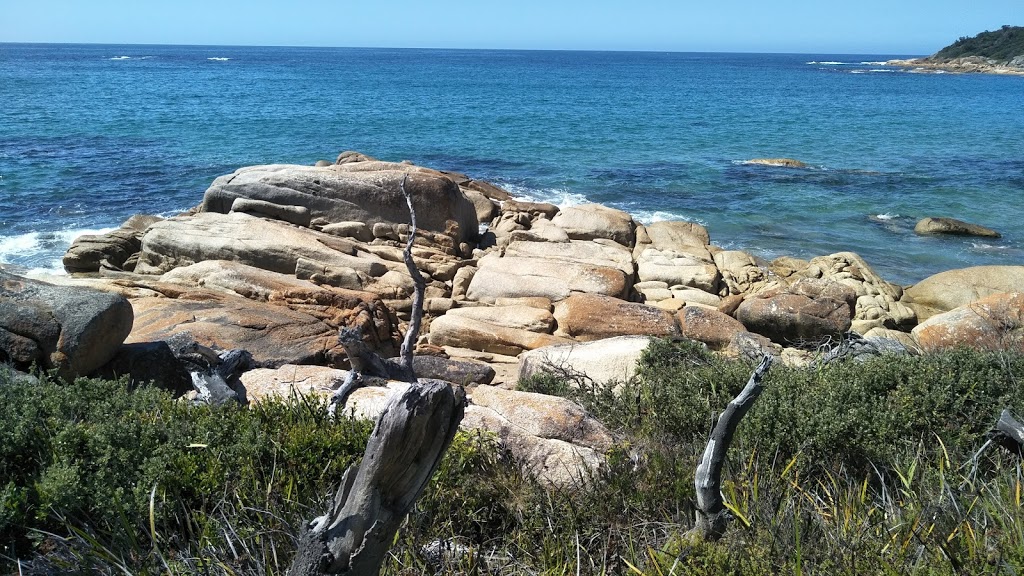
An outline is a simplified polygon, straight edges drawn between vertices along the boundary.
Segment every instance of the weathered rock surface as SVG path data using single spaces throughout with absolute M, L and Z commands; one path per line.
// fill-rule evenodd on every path
M 636 224 L 628 213 L 596 204 L 583 205 L 562 208 L 552 219 L 552 223 L 564 229 L 571 239 L 582 240 L 590 240 L 601 238 L 612 240 L 628 248 L 632 248 L 635 242 L 635 234 Z
M 120 228 L 107 233 L 95 235 L 82 235 L 75 239 L 62 259 L 65 270 L 71 273 L 82 272 L 95 272 L 104 267 L 119 270 L 125 268 L 125 264 L 132 256 L 141 250 L 141 232 L 128 228 Z
M 413 359 L 413 370 L 418 378 L 443 380 L 464 386 L 483 384 L 491 384 L 495 377 L 496 373 L 494 369 L 485 363 L 472 360 L 446 358 L 438 356 L 415 355 Z
M 666 336 L 679 335 L 679 328 L 672 314 L 653 306 L 628 302 L 612 297 L 595 294 L 576 294 L 556 304 L 554 314 L 557 324 L 555 335 L 569 337 L 581 341 L 599 340 L 616 336 L 633 335 Z
M 525 473 L 535 476 L 542 482 L 556 487 L 577 487 L 587 484 L 604 464 L 604 454 L 614 445 L 614 439 L 608 430 L 576 404 L 563 398 L 532 393 L 507 390 L 489 386 L 480 386 L 472 390 L 462 426 L 466 428 L 477 428 L 496 433 L 504 445 L 522 466 Z
M 921 235 L 947 235 L 970 236 L 993 238 L 1000 238 L 1001 234 L 995 230 L 974 224 L 951 218 L 941 217 L 928 217 L 917 222 L 914 229 L 915 233 Z
M 765 336 L 778 343 L 787 344 L 818 340 L 824 337 L 835 337 L 850 329 L 857 295 L 851 288 L 839 283 L 806 278 L 798 281 L 792 285 L 769 289 L 746 298 L 736 311 L 736 317 L 748 330 Z
M 722 350 L 729 346 L 737 333 L 747 332 L 746 327 L 739 321 L 714 309 L 707 308 L 700 306 L 686 306 L 679 311 L 677 316 L 682 336 L 694 340 L 705 343 L 711 350 Z
M 505 327 L 449 313 L 434 319 L 431 324 L 428 339 L 430 344 L 443 347 L 450 346 L 506 355 L 515 356 L 526 350 L 530 350 L 554 344 L 567 343 L 567 339 L 547 334 L 516 328 Z
M 18 368 L 26 368 L 34 363 L 45 369 L 55 369 L 64 380 L 71 381 L 76 377 L 90 374 L 112 359 L 133 327 L 133 307 L 123 296 L 87 289 L 53 285 L 0 271 L 0 361 L 10 361 Z
M 842 284 L 853 290 L 856 295 L 853 329 L 861 333 L 875 327 L 908 330 L 916 324 L 917 315 L 911 308 L 900 302 L 903 294 L 902 287 L 889 283 L 883 279 L 857 254 L 850 252 L 841 252 L 830 255 L 814 258 L 803 267 L 793 273 L 790 280 L 796 280 L 800 278 L 814 278 Z
M 518 304 L 509 306 L 485 306 L 466 308 L 459 308 L 448 311 L 447 315 L 468 318 L 498 326 L 526 330 L 532 332 L 549 334 L 553 332 L 555 321 L 551 312 L 547 309 Z
M 933 316 L 913 329 L 912 334 L 922 349 L 927 352 L 954 348 L 962 346 L 987 350 L 1010 350 L 1024 353 L 1024 292 L 994 294 L 944 313 Z
M 635 376 L 639 359 L 654 338 L 647 336 L 620 336 L 589 342 L 549 346 L 525 352 L 519 356 L 519 378 L 524 379 L 540 373 L 552 373 L 558 375 L 565 375 L 575 378 L 581 377 L 600 384 L 612 382 L 626 382 Z
M 711 293 L 717 293 L 720 275 L 710 255 L 705 248 L 699 248 L 703 253 L 694 254 L 693 251 L 682 252 L 677 250 L 660 250 L 656 248 L 645 248 L 637 259 L 637 278 L 643 282 L 657 281 L 664 282 L 669 286 L 692 287 Z
M 912 308 L 922 322 L 934 315 L 954 309 L 994 294 L 1008 292 L 1024 292 L 1024 266 L 981 266 L 947 271 L 928 277 L 905 291 L 902 302 Z
M 294 275 L 300 258 L 315 261 L 322 265 L 349 268 L 368 277 L 379 277 L 399 264 L 387 262 L 372 254 L 359 250 L 355 244 L 331 235 L 241 213 L 222 214 L 216 213 L 201 213 L 193 216 L 174 218 L 153 224 L 143 238 L 141 255 L 135 272 L 146 274 L 160 274 L 176 268 L 208 260 L 223 260 L 232 261 L 275 272 Z
M 489 254 L 478 261 L 478 268 L 467 290 L 468 299 L 492 304 L 498 298 L 543 297 L 555 302 L 565 299 L 573 292 L 585 292 L 619 297 L 624 295 L 627 289 L 627 278 L 621 269 L 547 258 L 507 256 L 501 258 L 496 254 Z
M 407 176 L 406 188 L 412 195 L 419 225 L 424 229 L 443 232 L 450 228 L 449 221 L 457 222 L 459 243 L 476 235 L 478 223 L 474 205 L 461 191 L 457 184 L 440 172 L 407 164 L 364 160 L 351 161 L 326 167 L 287 165 L 273 165 L 245 167 L 215 180 L 205 194 L 202 208 L 204 212 L 228 213 L 236 198 L 258 200 L 278 205 L 306 207 L 313 220 L 322 219 L 329 223 L 358 221 L 371 225 L 375 223 L 409 223 L 409 213 L 399 185 Z
M 327 399 L 345 381 L 348 371 L 321 366 L 286 364 L 276 368 L 258 368 L 241 374 L 240 380 L 246 391 L 246 395 L 251 403 L 271 398 L 287 398 L 294 395 L 307 396 L 317 396 Z

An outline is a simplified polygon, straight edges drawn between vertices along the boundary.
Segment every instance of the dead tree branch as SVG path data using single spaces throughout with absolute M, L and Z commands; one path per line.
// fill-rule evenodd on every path
M 763 390 L 762 382 L 772 363 L 772 357 L 766 354 L 738 396 L 730 402 L 719 418 L 711 433 L 709 440 L 695 474 L 695 484 L 697 501 L 696 522 L 693 532 L 704 539 L 711 541 L 719 539 L 723 536 L 731 516 L 725 508 L 721 490 L 721 474 L 727 453 L 738 425 Z
M 416 215 L 411 194 L 407 190 L 405 185 L 408 177 L 407 173 L 402 179 L 400 187 L 407 204 L 410 216 L 410 222 L 409 235 L 403 255 L 405 263 L 414 283 L 414 291 L 410 321 L 400 349 L 400 361 L 403 368 L 409 375 L 413 374 L 413 352 L 422 321 L 423 311 L 423 304 L 426 282 L 414 262 L 412 253 L 417 229 Z
M 1024 452 L 1024 425 L 1013 416 L 1008 409 L 1003 409 L 994 427 L 989 433 L 991 438 L 1008 450 L 1019 456 Z
M 346 470 L 329 513 L 312 520 L 299 541 L 298 550 L 288 573 L 294 576 L 319 576 L 323 574 L 345 574 L 357 576 L 376 576 L 395 534 L 434 473 L 457 431 L 465 405 L 465 392 L 441 380 L 422 380 L 401 395 L 395 395 L 375 426 L 362 461 Z
M 400 380 L 413 383 L 404 394 L 393 396 L 375 426 L 362 461 L 345 472 L 330 509 L 327 513 L 311 521 L 299 540 L 298 549 L 288 573 L 294 576 L 319 576 L 323 574 L 377 575 L 398 529 L 433 475 L 451 442 L 463 417 L 467 396 L 462 388 L 441 380 L 417 379 L 413 369 L 413 351 L 422 320 L 424 295 L 426 283 L 413 261 L 412 250 L 416 233 L 416 218 L 411 196 L 405 188 L 407 176 L 402 178 L 401 189 L 410 210 L 411 226 L 404 258 L 415 285 L 411 320 L 401 348 L 400 361 L 382 358 L 366 345 L 359 330 L 341 329 L 338 337 L 350 361 L 349 375 L 331 400 L 341 405 L 352 390 L 372 380 Z

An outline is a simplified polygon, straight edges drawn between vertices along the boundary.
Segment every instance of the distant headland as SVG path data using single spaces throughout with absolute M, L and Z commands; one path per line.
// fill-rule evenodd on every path
M 1024 75 L 1024 27 L 1004 25 L 999 30 L 982 32 L 973 37 L 963 37 L 929 57 L 909 60 L 891 60 L 886 64 L 923 72 L 934 72 L 1002 74 Z

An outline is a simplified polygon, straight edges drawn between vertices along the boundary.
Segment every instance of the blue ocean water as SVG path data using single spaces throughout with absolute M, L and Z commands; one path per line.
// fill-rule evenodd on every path
M 810 257 L 847 249 L 859 253 L 888 280 L 909 284 L 940 270 L 983 264 L 1024 264 L 1024 77 L 903 73 L 880 64 L 899 55 L 828 55 L 142 46 L 0 44 L 0 261 L 32 268 L 59 268 L 59 258 L 77 233 L 114 227 L 138 212 L 169 214 L 197 205 L 212 179 L 242 166 L 265 163 L 312 163 L 351 148 L 383 159 L 406 160 L 494 181 L 521 196 L 559 203 L 598 202 L 625 209 L 642 221 L 687 218 L 707 225 L 714 243 L 771 258 L 783 255 Z M 994 228 L 1005 235 L 999 240 L 924 238 L 911 233 L 917 218 L 948 215 Z M 742 161 L 759 157 L 795 157 L 811 168 L 790 169 L 745 165 Z

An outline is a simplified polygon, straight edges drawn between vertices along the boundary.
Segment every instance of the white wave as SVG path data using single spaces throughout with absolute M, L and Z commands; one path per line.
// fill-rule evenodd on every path
M 868 71 L 872 73 L 892 73 L 896 72 L 895 70 L 891 69 L 869 69 Z
M 46 262 L 45 266 L 32 268 L 50 274 L 63 274 L 62 257 L 74 240 L 83 235 L 94 235 L 103 234 L 111 231 L 116 228 L 104 228 L 100 229 L 75 229 L 41 232 L 31 232 L 19 235 L 5 236 L 0 236 L 0 263 L 37 262 L 42 261 Z
M 882 221 L 888 221 L 896 219 L 902 217 L 897 213 L 882 213 L 874 216 L 875 219 Z
M 110 60 L 128 60 L 132 58 L 133 57 L 127 56 L 116 56 L 109 59 Z
M 985 252 L 996 252 L 1005 250 L 1009 249 L 1009 246 L 1003 245 L 998 245 L 982 242 L 971 242 L 971 249 L 976 251 Z
M 228 61 L 231 59 L 228 57 L 208 57 L 207 60 L 210 61 L 219 61 L 217 62 L 224 61 Z
M 854 70 L 850 70 L 850 73 L 853 74 L 865 74 L 868 72 L 865 70 L 860 69 L 856 69 Z
M 887 65 L 887 61 L 864 61 L 859 64 L 864 65 L 873 65 L 878 66 Z
M 37 250 L 39 246 L 39 232 L 32 232 L 26 234 L 15 236 L 0 236 L 0 262 L 9 262 L 9 255 L 32 253 Z
M 532 202 L 541 202 L 553 204 L 561 207 L 574 206 L 591 202 L 584 195 L 560 188 L 540 189 L 535 189 L 513 184 L 501 184 L 514 198 L 525 201 Z
M 812 65 L 851 65 L 851 63 L 842 62 L 838 61 L 810 61 L 805 64 Z
M 659 210 L 650 211 L 636 210 L 631 213 L 636 221 L 644 225 L 648 225 L 656 222 L 667 221 L 681 221 L 694 222 L 703 226 L 707 227 L 707 223 L 699 219 L 692 218 L 679 213 Z

